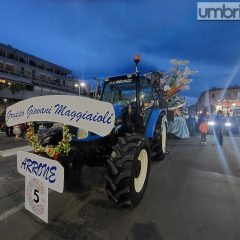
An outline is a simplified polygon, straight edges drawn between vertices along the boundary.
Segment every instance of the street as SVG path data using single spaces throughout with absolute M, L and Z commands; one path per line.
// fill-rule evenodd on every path
M 151 171 L 147 189 L 143 200 L 136 209 L 121 209 L 108 200 L 104 188 L 104 169 L 92 168 L 85 167 L 78 187 L 72 191 L 65 191 L 61 194 L 50 190 L 49 197 L 49 223 L 46 224 L 24 209 L 24 177 L 16 171 L 16 151 L 20 149 L 29 150 L 26 141 L 15 142 L 13 138 L 8 138 L 1 132 L 0 139 L 0 239 L 9 240 L 22 239 L 26 240 L 55 239 L 120 240 L 130 239 L 139 240 L 191 240 L 209 240 L 239 240 L 240 232 L 239 224 L 240 220 L 240 137 L 233 137 L 225 136 L 224 145 L 221 149 L 214 145 L 214 136 L 208 136 L 206 145 L 200 145 L 200 136 L 177 140 L 170 138 L 168 146 L 169 154 L 163 162 L 152 162 Z

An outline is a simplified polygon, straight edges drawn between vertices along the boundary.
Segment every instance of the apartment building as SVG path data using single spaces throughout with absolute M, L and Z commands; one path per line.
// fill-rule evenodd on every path
M 232 86 L 225 89 L 226 88 L 213 88 L 209 90 L 202 92 L 202 93 L 198 99 L 197 105 L 197 109 L 200 113 L 200 111 L 204 111 L 215 112 L 219 110 L 223 110 L 226 113 L 231 114 L 229 115 L 235 114 L 240 115 L 240 86 Z
M 0 110 L 7 105 L 17 101 L 25 99 L 31 97 L 45 95 L 54 95 L 58 94 L 71 95 L 78 95 L 78 90 L 74 85 L 76 81 L 70 70 L 27 53 L 14 48 L 12 46 L 3 44 L 0 43 Z

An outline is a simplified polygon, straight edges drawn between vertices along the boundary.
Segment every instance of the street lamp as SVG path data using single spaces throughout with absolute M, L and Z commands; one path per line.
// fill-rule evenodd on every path
M 97 99 L 98 97 L 98 92 L 100 84 L 100 80 L 101 82 L 100 78 L 98 78 L 94 77 L 95 82 L 96 80 L 96 85 L 95 89 L 94 98 Z
M 78 87 L 78 94 L 80 97 L 81 93 L 81 87 L 84 88 L 85 87 L 85 83 L 84 82 L 80 82 L 79 80 L 79 82 L 74 84 L 74 87 Z

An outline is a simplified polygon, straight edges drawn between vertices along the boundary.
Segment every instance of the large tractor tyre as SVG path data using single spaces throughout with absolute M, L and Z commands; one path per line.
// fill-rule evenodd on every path
M 150 156 L 149 143 L 147 139 L 140 135 L 134 134 L 127 134 L 123 137 L 119 137 L 117 142 L 113 149 L 111 156 L 108 160 L 108 165 L 106 177 L 106 190 L 109 197 L 112 200 L 117 204 L 123 207 L 135 207 L 139 204 L 143 197 L 147 184 L 149 175 L 150 167 Z
M 166 155 L 167 147 L 167 125 L 164 117 L 160 117 L 155 127 L 154 134 L 151 145 L 151 159 L 154 161 L 160 161 L 164 159 Z

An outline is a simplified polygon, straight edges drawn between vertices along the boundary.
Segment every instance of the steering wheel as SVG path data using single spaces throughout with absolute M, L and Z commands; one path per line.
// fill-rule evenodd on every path
M 120 99 L 119 101 L 126 101 L 130 103 L 132 101 L 126 98 L 122 98 L 124 99 Z
M 128 105 L 132 102 L 128 99 L 126 98 L 122 98 L 124 99 L 120 99 L 116 102 L 124 103 L 122 104 L 126 105 L 124 104 Z

